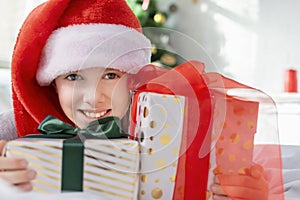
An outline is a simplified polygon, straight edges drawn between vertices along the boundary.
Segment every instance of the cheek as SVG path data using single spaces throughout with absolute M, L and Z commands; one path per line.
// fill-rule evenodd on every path
M 112 94 L 111 101 L 112 99 L 112 108 L 114 112 L 115 115 L 119 117 L 123 117 L 125 114 L 129 106 L 130 98 L 129 91 L 126 85 L 127 84 L 122 84 L 116 86 Z
M 73 102 L 74 96 L 73 89 L 71 88 L 65 87 L 61 87 L 56 89 L 58 94 L 59 100 L 61 107 L 67 116 L 70 117 L 70 116 L 72 112 Z
M 118 104 L 120 108 L 121 107 L 128 106 L 130 98 L 129 95 L 129 91 L 124 89 L 125 90 L 120 91 L 115 94 L 116 97 L 113 98 L 113 100 L 117 106 Z

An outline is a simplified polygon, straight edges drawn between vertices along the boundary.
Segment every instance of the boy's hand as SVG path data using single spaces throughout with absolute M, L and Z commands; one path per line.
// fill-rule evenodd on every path
M 220 174 L 215 176 L 214 182 L 211 186 L 211 190 L 213 194 L 213 200 L 227 200 L 231 199 L 235 200 L 242 199 L 253 199 L 254 196 L 258 200 L 268 200 L 268 184 L 263 177 L 263 168 L 259 165 L 253 165 L 249 171 L 249 175 L 226 175 Z
M 9 158 L 1 156 L 0 157 L 0 178 L 1 178 L 16 186 L 20 189 L 24 191 L 30 191 L 32 190 L 32 186 L 30 181 L 35 178 L 36 174 L 36 172 L 27 168 L 28 163 L 25 159 L 17 158 Z M 0 141 L 0 155 L 2 155 L 3 148 L 6 142 L 4 141 Z

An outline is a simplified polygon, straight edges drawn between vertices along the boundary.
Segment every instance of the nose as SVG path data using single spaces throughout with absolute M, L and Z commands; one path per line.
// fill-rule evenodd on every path
M 90 104 L 92 106 L 96 108 L 100 105 L 98 104 L 104 103 L 105 101 L 105 96 L 104 91 L 102 86 L 101 88 L 101 80 L 99 83 L 95 83 L 93 84 L 87 85 L 83 88 L 82 88 L 84 91 L 84 95 L 83 99 L 84 103 Z

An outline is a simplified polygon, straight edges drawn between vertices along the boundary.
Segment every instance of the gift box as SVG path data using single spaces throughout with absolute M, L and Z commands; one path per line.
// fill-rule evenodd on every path
M 272 99 L 260 91 L 227 78 L 217 73 L 205 73 L 203 64 L 195 61 L 187 62 L 168 71 L 156 69 L 152 66 L 146 67 L 139 73 L 133 89 L 138 91 L 138 97 L 140 92 L 154 92 L 159 93 L 161 97 L 170 93 L 171 97 L 184 96 L 186 109 L 182 112 L 183 124 L 178 161 L 173 165 L 176 169 L 176 175 L 169 179 L 170 174 L 166 173 L 159 174 L 165 167 L 146 172 L 141 176 L 141 189 L 139 193 L 139 199 L 211 199 L 210 187 L 215 174 L 249 175 L 248 168 L 254 164 L 260 164 L 264 169 L 263 177 L 268 181 L 270 199 L 274 199 L 272 194 L 278 194 L 273 188 L 279 188 L 279 194 L 283 194 L 281 170 L 281 160 L 280 147 L 276 141 L 278 141 L 278 133 L 276 127 L 276 119 L 263 120 L 263 112 L 276 112 Z M 138 116 L 135 122 L 135 136 L 141 138 L 141 142 L 147 140 L 148 144 L 141 147 L 146 156 L 150 159 L 151 153 L 160 148 L 158 144 L 154 145 L 153 140 L 159 134 L 164 135 L 164 129 L 151 133 L 151 127 L 156 118 L 164 120 L 164 115 L 156 116 L 147 120 L 145 116 L 149 116 L 149 110 L 138 105 L 134 113 Z M 157 97 L 157 101 L 152 101 L 155 97 L 149 94 L 150 98 L 136 97 L 140 104 L 146 104 L 150 107 L 163 104 L 163 100 Z M 267 139 L 267 144 L 276 144 L 266 150 L 260 151 L 256 143 L 264 141 Z M 167 193 L 157 184 L 168 185 L 170 180 L 174 180 L 175 184 L 171 185 Z M 271 157 L 276 159 L 271 165 L 264 162 Z M 278 173 L 267 173 L 268 168 L 276 169 Z M 157 161 L 157 163 L 164 163 L 160 166 L 170 166 L 169 163 Z M 172 106 L 170 106 L 166 113 L 173 113 Z M 165 157 L 174 159 L 174 155 L 170 156 L 166 154 Z M 154 165 L 155 159 L 149 164 Z M 269 177 L 276 177 L 274 180 Z M 170 100 L 169 105 L 173 105 Z
M 11 157 L 19 157 L 26 158 L 29 163 L 29 167 L 37 171 L 37 175 L 33 182 L 33 190 L 38 192 L 57 193 L 63 191 L 78 191 L 91 192 L 107 199 L 136 199 L 138 190 L 139 153 L 139 146 L 137 141 L 125 139 L 87 139 L 83 142 L 79 141 L 79 145 L 71 139 L 71 149 L 67 150 L 64 147 L 67 140 L 61 139 L 31 138 L 22 138 L 8 142 L 6 146 L 6 156 Z
M 177 170 L 183 170 L 178 168 L 178 162 L 182 139 L 182 134 L 184 122 L 185 108 L 185 98 L 182 96 L 159 94 L 148 92 L 142 92 L 138 95 L 138 99 L 136 113 L 136 119 L 137 119 L 134 133 L 136 137 L 140 139 L 141 164 L 140 171 L 140 176 L 139 199 L 165 199 L 163 200 L 172 199 L 175 187 Z
M 210 167 L 208 185 L 208 195 L 207 199 L 211 199 L 210 188 L 209 188 L 213 181 L 214 175 L 219 174 L 246 175 L 249 168 L 254 164 L 253 160 L 254 138 L 255 134 L 257 131 L 257 126 L 259 106 L 259 102 L 257 101 L 240 98 L 219 93 L 215 93 L 214 98 L 214 107 L 211 140 Z
M 136 115 L 137 122 L 135 128 L 134 134 L 138 141 L 125 139 L 112 139 L 108 140 L 94 139 L 86 139 L 83 143 L 84 148 L 83 159 L 82 180 L 82 191 L 98 193 L 110 199 L 172 199 L 175 188 L 176 180 L 178 188 L 177 172 L 185 168 L 178 163 L 179 157 L 185 157 L 179 154 L 183 140 L 182 134 L 184 125 L 185 115 L 185 98 L 181 96 L 154 93 L 150 92 L 143 92 L 138 95 Z M 63 149 L 65 139 L 22 138 L 7 143 L 6 150 L 6 156 L 13 157 L 21 157 L 26 158 L 29 162 L 29 166 L 37 171 L 37 176 L 33 183 L 33 190 L 40 192 L 61 192 L 64 188 L 72 186 L 64 186 L 75 182 L 80 182 L 80 178 L 76 180 L 63 181 L 63 176 L 67 176 L 68 171 L 75 167 L 77 161 L 63 161 L 63 154 L 66 154 Z M 181 189 L 184 187 L 184 182 L 182 182 Z

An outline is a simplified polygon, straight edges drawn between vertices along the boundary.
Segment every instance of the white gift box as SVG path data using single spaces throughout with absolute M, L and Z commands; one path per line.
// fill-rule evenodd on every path
M 185 100 L 183 96 L 168 95 L 145 92 L 139 94 L 136 114 L 137 120 L 135 130 L 135 136 L 140 138 L 141 164 L 140 190 L 139 195 L 139 199 L 143 199 L 147 200 L 152 199 L 172 199 L 175 186 L 178 161 L 182 137 L 182 133 L 184 120 Z

